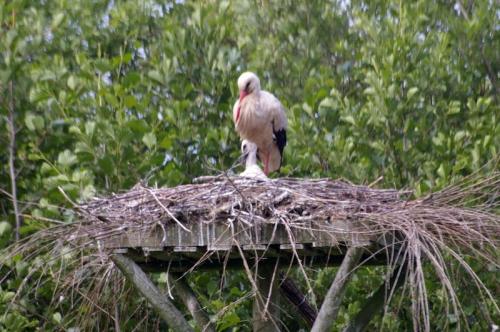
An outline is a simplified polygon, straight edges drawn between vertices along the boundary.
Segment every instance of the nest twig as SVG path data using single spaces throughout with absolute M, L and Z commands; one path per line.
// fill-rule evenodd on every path
M 139 185 L 126 192 L 92 200 L 76 209 L 81 219 L 76 223 L 56 226 L 50 229 L 41 231 L 7 251 L 6 260 L 21 253 L 25 260 L 35 261 L 37 256 L 48 255 L 54 261 L 67 261 L 57 267 L 60 278 L 59 290 L 66 289 L 88 308 L 87 314 L 97 312 L 113 319 L 112 312 L 116 311 L 116 296 L 99 296 L 109 291 L 108 282 L 113 279 L 123 298 L 131 293 L 124 285 L 104 250 L 98 245 L 104 240 L 121 235 L 131 230 L 149 232 L 160 227 L 164 232 L 170 225 L 196 223 L 240 222 L 250 225 L 258 223 L 285 224 L 287 230 L 305 229 L 311 225 L 310 221 L 323 221 L 320 231 L 327 233 L 340 231 L 334 227 L 336 221 L 364 220 L 365 226 L 359 229 L 350 229 L 349 232 L 359 232 L 386 241 L 379 242 L 386 248 L 391 266 L 396 267 L 404 262 L 408 267 L 406 291 L 412 296 L 415 326 L 430 330 L 428 300 L 425 284 L 426 275 L 423 264 L 431 265 L 446 290 L 453 310 L 458 313 L 462 310 L 451 281 L 448 261 L 449 256 L 472 277 L 482 295 L 491 299 L 495 298 L 464 259 L 463 250 L 468 255 L 499 268 L 498 251 L 500 228 L 500 203 L 499 194 L 500 172 L 486 177 L 476 176 L 424 198 L 410 200 L 412 192 L 389 189 L 375 189 L 327 179 L 310 180 L 285 178 L 267 181 L 218 177 L 172 188 L 146 188 Z M 51 265 L 33 265 L 33 273 L 50 274 Z M 92 282 L 83 282 L 81 276 L 91 277 Z M 495 310 L 500 311 L 493 299 Z M 32 274 L 25 281 L 31 280 Z

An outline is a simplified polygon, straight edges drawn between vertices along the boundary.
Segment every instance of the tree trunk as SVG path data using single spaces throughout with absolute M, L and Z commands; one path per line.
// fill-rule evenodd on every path
M 14 90 L 13 83 L 11 80 L 9 83 L 9 91 L 8 114 L 8 120 L 7 122 L 9 130 L 9 144 L 8 148 L 9 152 L 9 171 L 11 182 L 11 196 L 14 210 L 15 226 L 15 240 L 18 241 L 20 237 L 21 218 L 19 210 L 17 195 L 16 168 L 15 170 L 16 141 L 16 135 L 14 101 Z

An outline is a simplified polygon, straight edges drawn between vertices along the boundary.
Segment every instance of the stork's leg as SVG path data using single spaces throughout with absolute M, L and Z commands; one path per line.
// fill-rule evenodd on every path
M 266 154 L 265 153 L 264 162 L 264 172 L 266 176 L 269 174 L 269 165 L 270 157 L 270 153 Z

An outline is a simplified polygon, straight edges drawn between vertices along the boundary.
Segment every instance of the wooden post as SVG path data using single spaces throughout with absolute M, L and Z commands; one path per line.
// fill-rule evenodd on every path
M 189 311 L 199 327 L 200 331 L 205 332 L 215 332 L 216 330 L 215 326 L 211 322 L 209 317 L 203 309 L 198 301 L 194 292 L 185 280 L 181 279 L 179 275 L 172 275 L 167 272 L 167 276 L 169 279 L 171 285 L 174 285 L 173 290 L 177 297 L 181 299 L 184 304 Z M 173 280 L 175 276 L 177 280 Z
M 286 277 L 284 273 L 280 273 L 280 288 L 282 295 L 288 299 L 290 303 L 294 305 L 298 312 L 303 318 L 310 328 L 312 326 L 317 316 L 317 312 L 308 302 L 306 297 L 300 290 L 292 279 L 288 277 Z
M 363 253 L 363 248 L 357 247 L 350 247 L 347 251 L 345 256 L 333 282 L 332 283 L 324 300 L 316 320 L 311 331 L 314 332 L 320 332 L 329 331 L 333 323 L 336 319 L 345 291 L 347 285 L 352 275 L 351 273 L 358 263 Z
M 194 332 L 194 331 L 185 319 L 183 315 L 160 291 L 135 262 L 126 256 L 119 254 L 114 254 L 110 256 L 112 260 L 125 276 L 149 302 L 157 312 L 174 331 L 185 332 Z
M 279 286 L 279 277 L 276 269 L 276 265 L 272 263 L 266 263 L 260 262 L 258 268 L 258 274 L 256 274 L 256 282 L 259 294 L 256 295 L 253 304 L 253 332 L 273 332 L 280 331 L 279 325 L 280 317 L 279 309 L 280 305 Z

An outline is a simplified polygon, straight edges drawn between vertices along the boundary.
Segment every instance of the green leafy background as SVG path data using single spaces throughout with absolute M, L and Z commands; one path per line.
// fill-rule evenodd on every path
M 13 81 L 17 135 L 16 162 L 18 196 L 24 217 L 21 237 L 50 226 L 49 218 L 69 222 L 75 219 L 69 202 L 60 194 L 59 186 L 76 202 L 126 189 L 143 179 L 150 185 L 169 186 L 187 183 L 194 177 L 229 169 L 239 155 L 239 140 L 232 126 L 231 108 L 237 96 L 236 78 L 247 69 L 259 74 L 263 88 L 274 93 L 286 107 L 290 127 L 281 176 L 343 178 L 366 185 L 382 177 L 377 186 L 413 189 L 418 197 L 464 177 L 498 156 L 500 147 L 498 88 L 500 61 L 500 9 L 496 1 L 317 1 L 154 1 L 14 0 L 0 3 L 0 248 L 12 243 L 14 221 L 12 204 L 5 192 L 11 193 L 8 163 L 8 84 Z M 0 287 L 0 330 L 12 331 L 71 328 L 71 317 L 49 308 L 52 284 L 40 286 L 38 299 L 24 298 L 14 307 L 9 303 L 27 270 L 21 258 L 0 270 L 14 269 Z M 222 289 L 218 273 L 194 273 L 188 279 L 211 315 L 251 291 L 243 274 L 232 271 Z M 368 293 L 382 282 L 383 268 L 364 268 L 358 273 L 348 290 L 336 330 L 358 311 Z M 492 304 L 472 296 L 465 288 L 458 293 L 464 304 L 464 313 L 473 331 L 484 331 L 499 316 L 490 316 Z M 251 329 L 251 301 L 245 301 L 219 318 L 218 330 L 244 331 Z M 447 324 L 453 329 L 458 318 L 445 312 L 443 290 L 429 278 L 433 330 Z M 384 318 L 375 320 L 371 327 L 402 331 L 411 330 L 411 314 L 404 304 L 401 310 L 389 310 Z M 311 272 L 317 298 L 321 301 L 336 270 L 324 269 Z M 476 266 L 481 276 L 498 293 L 497 274 L 485 266 Z M 291 331 L 306 327 L 290 309 L 284 319 Z

